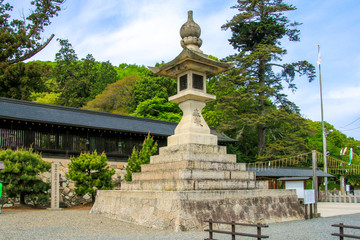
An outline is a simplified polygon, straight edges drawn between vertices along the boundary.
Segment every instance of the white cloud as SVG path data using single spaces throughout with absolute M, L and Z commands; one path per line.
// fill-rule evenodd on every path
M 344 87 L 336 89 L 331 90 L 328 94 L 327 96 L 329 99 L 340 100 L 338 99 L 343 100 L 347 99 L 353 102 L 351 105 L 357 104 L 355 103 L 360 103 L 360 86 L 355 86 L 351 87 Z M 341 85 L 341 83 L 338 84 Z
M 84 57 L 89 53 L 93 54 L 97 61 L 109 61 L 115 65 L 122 63 L 135 63 L 139 65 L 153 65 L 157 62 L 172 60 L 181 52 L 179 30 L 182 24 L 186 22 L 188 10 L 194 10 L 194 19 L 202 28 L 203 52 L 222 58 L 236 52 L 228 43 L 227 39 L 231 37 L 231 31 L 221 31 L 221 26 L 229 20 L 236 14 L 236 10 L 229 8 L 236 4 L 236 0 L 109 0 L 105 1 L 93 0 L 74 0 L 65 2 L 65 8 L 56 18 L 52 19 L 52 24 L 46 28 L 45 37 L 55 32 L 57 38 L 69 39 L 80 59 Z M 288 50 L 288 54 L 283 58 L 287 62 L 292 62 L 300 60 L 307 60 L 316 66 L 317 54 L 317 45 L 321 44 L 324 111 L 325 120 L 337 127 L 343 126 L 359 117 L 360 89 L 359 85 L 360 73 L 360 45 L 354 40 L 359 38 L 359 26 L 360 16 L 357 12 L 360 5 L 359 0 L 347 0 L 348 5 L 336 0 L 307 2 L 298 0 L 293 0 L 294 5 L 299 9 L 287 14 L 290 19 L 305 23 L 300 27 L 301 33 L 301 43 L 288 43 L 284 42 L 283 47 Z M 291 100 L 299 106 L 302 114 L 306 117 L 316 121 L 320 121 L 320 99 L 318 77 L 311 85 L 303 78 L 295 80 L 298 88 L 295 94 L 285 91 Z M 32 59 L 54 60 L 55 53 L 59 50 L 58 42 L 54 41 Z M 360 139 L 360 134 L 355 132 L 348 132 L 349 135 Z M 17 6 L 21 6 L 26 0 L 16 0 Z M 350 3 L 353 7 L 347 8 Z

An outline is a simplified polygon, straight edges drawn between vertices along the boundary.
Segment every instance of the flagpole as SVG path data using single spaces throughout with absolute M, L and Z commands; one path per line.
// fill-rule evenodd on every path
M 321 115 L 322 127 L 323 143 L 323 147 L 324 165 L 324 172 L 327 173 L 327 155 L 326 132 L 323 114 L 323 104 L 322 91 L 321 72 L 321 62 L 320 49 L 320 45 L 318 45 L 318 53 L 319 57 L 318 60 L 319 74 L 320 90 L 321 108 Z M 327 177 L 324 178 L 325 182 L 325 194 L 329 193 L 328 192 L 328 181 Z

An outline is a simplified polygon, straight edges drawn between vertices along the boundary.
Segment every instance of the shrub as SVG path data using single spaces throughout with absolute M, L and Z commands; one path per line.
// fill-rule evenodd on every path
M 84 195 L 87 193 L 91 195 L 94 202 L 97 190 L 109 190 L 113 189 L 114 185 L 112 181 L 112 175 L 115 175 L 115 170 L 109 168 L 107 160 L 105 153 L 98 155 L 96 151 L 92 153 L 82 154 L 77 158 L 70 158 L 71 162 L 68 166 L 69 170 L 68 174 L 65 176 L 75 182 L 75 193 L 79 195 Z
M 14 151 L 10 149 L 5 150 L 0 150 L 0 161 L 4 161 L 5 169 L 0 171 L 0 178 L 4 185 L 4 192 L 8 198 L 13 198 L 20 197 L 20 203 L 25 204 L 26 200 L 35 206 L 41 204 L 47 203 L 49 198 L 48 190 L 50 189 L 50 183 L 44 182 L 39 178 L 40 173 L 49 171 L 51 167 L 50 163 L 43 161 L 40 155 L 34 153 L 32 149 L 26 150 L 22 149 Z
M 132 181 L 132 173 L 137 172 L 141 172 L 141 165 L 150 163 L 150 156 L 151 156 L 157 152 L 158 145 L 157 142 L 154 142 L 153 138 L 148 134 L 143 143 L 142 149 L 139 152 L 135 146 L 133 149 L 132 154 L 129 159 L 127 164 L 126 169 L 127 174 L 125 176 L 125 180 L 128 181 Z

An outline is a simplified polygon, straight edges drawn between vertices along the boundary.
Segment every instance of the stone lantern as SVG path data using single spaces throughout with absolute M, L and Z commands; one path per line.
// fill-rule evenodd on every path
M 175 134 L 168 138 L 168 146 L 192 143 L 198 144 L 217 145 L 217 136 L 210 134 L 210 129 L 204 119 L 201 112 L 207 102 L 215 100 L 215 96 L 206 93 L 206 79 L 222 72 L 233 66 L 233 64 L 221 62 L 211 59 L 200 50 L 203 41 L 200 38 L 201 30 L 198 24 L 193 21 L 193 12 L 189 10 L 187 23 L 183 24 L 180 30 L 180 34 L 182 38 L 181 43 L 183 50 L 175 59 L 159 67 L 149 67 L 156 74 L 172 78 L 177 79 L 177 94 L 169 98 L 169 101 L 177 103 L 183 112 L 183 117 L 175 130 Z
M 150 164 L 141 165 L 141 172 L 132 174 L 132 182 L 123 182 L 119 191 L 105 190 L 97 191 L 96 201 L 91 212 L 132 223 L 160 229 L 171 229 L 175 231 L 199 230 L 204 228 L 205 220 L 214 219 L 218 221 L 257 222 L 273 222 L 287 220 L 297 220 L 304 216 L 295 191 L 268 189 L 267 181 L 257 181 L 255 172 L 247 172 L 245 163 L 237 163 L 236 155 L 227 153 L 226 146 L 217 146 L 217 137 L 211 134 L 208 126 L 202 117 L 201 112 L 207 102 L 217 98 L 206 93 L 206 79 L 230 68 L 233 64 L 216 61 L 210 58 L 199 49 L 202 43 L 200 36 L 200 27 L 192 20 L 192 11 L 188 11 L 188 21 L 180 29 L 182 51 L 175 59 L 159 67 L 149 68 L 156 74 L 177 79 L 177 94 L 168 99 L 173 102 L 178 103 L 183 112 L 183 117 L 175 130 L 175 134 L 168 138 L 168 146 L 159 148 L 159 155 L 150 156 Z

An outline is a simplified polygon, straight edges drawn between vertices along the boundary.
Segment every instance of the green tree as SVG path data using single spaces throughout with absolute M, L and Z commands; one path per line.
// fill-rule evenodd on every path
M 25 100 L 30 100 L 32 92 L 42 92 L 46 90 L 46 86 L 45 81 L 46 77 L 50 74 L 50 68 L 47 66 L 38 64 L 37 62 L 31 62 L 27 63 L 19 62 L 20 63 L 12 64 L 5 68 L 0 68 L 0 96 L 10 98 Z
M 50 25 L 51 18 L 58 15 L 58 12 L 62 9 L 60 7 L 64 0 L 35 0 L 30 2 L 33 8 L 28 16 L 25 16 L 21 19 L 17 19 L 10 15 L 13 10 L 13 6 L 9 3 L 4 2 L 4 0 L 0 0 L 0 44 L 1 48 L 0 55 L 0 68 L 4 68 L 8 65 L 24 61 L 30 58 L 47 46 L 48 43 L 53 39 L 54 35 L 52 35 L 43 43 L 41 34 L 44 30 L 46 26 Z
M 176 94 L 177 88 L 177 84 L 175 79 L 159 76 L 155 75 L 149 71 L 146 76 L 140 76 L 141 80 L 137 82 L 134 88 L 132 95 L 131 101 L 128 107 L 128 110 L 130 113 L 135 111 L 137 107 L 140 103 L 152 98 L 157 97 L 167 99 L 171 96 Z
M 90 74 L 89 73 L 89 77 L 91 82 L 89 100 L 90 100 L 94 99 L 97 95 L 101 94 L 108 85 L 113 83 L 117 81 L 119 79 L 115 67 L 108 61 L 106 62 L 96 62 L 94 71 L 94 75 L 92 78 Z M 85 65 L 85 62 L 82 64 Z
M 236 67 L 230 70 L 225 76 L 220 78 L 218 88 L 227 90 L 229 94 L 223 97 L 217 107 L 221 109 L 229 105 L 229 110 L 225 112 L 232 115 L 222 123 L 225 129 L 232 129 L 238 132 L 245 127 L 250 126 L 256 126 L 257 144 L 257 148 L 258 155 L 263 155 L 265 150 L 267 134 L 269 127 L 268 123 L 276 110 L 273 106 L 281 106 L 298 113 L 299 109 L 296 105 L 288 100 L 286 95 L 282 93 L 283 85 L 284 80 L 290 89 L 295 90 L 294 80 L 297 73 L 301 76 L 305 75 L 311 82 L 315 76 L 315 67 L 306 61 L 301 61 L 293 63 L 281 63 L 282 57 L 286 54 L 286 50 L 280 47 L 281 42 L 286 36 L 291 41 L 299 41 L 299 30 L 295 28 L 300 24 L 296 22 L 290 22 L 283 13 L 297 9 L 293 6 L 287 4 L 280 0 L 238 0 L 234 7 L 239 11 L 229 22 L 222 26 L 224 30 L 231 29 L 233 35 L 229 40 L 230 44 L 239 52 L 226 60 L 236 61 Z
M 334 126 L 326 122 L 325 123 L 325 127 L 327 131 L 327 135 L 326 139 L 328 155 L 340 160 L 344 160 L 344 162 L 349 162 L 349 158 L 350 148 L 353 148 L 353 158 L 352 163 L 355 164 L 360 165 L 360 159 L 359 155 L 360 147 L 360 142 L 352 138 L 349 138 L 344 134 L 334 128 Z M 305 137 L 310 150 L 311 149 L 314 149 L 320 152 L 323 152 L 323 143 L 322 126 L 321 122 L 309 120 L 306 120 L 310 130 L 310 134 Z M 346 146 L 347 148 L 345 155 L 340 155 L 341 149 L 345 149 Z
M 33 153 L 32 149 L 28 150 L 21 149 L 14 151 L 10 149 L 6 150 L 0 150 L 0 160 L 4 161 L 5 169 L 0 171 L 0 178 L 4 185 L 4 191 L 8 197 L 13 198 L 20 197 L 20 203 L 24 204 L 28 201 L 32 201 L 34 205 L 46 202 L 49 198 L 48 191 L 50 187 L 49 183 L 44 182 L 39 178 L 39 174 L 50 170 L 51 164 L 42 160 L 40 155 Z
M 131 100 L 132 96 L 133 89 L 136 82 L 140 80 L 137 75 L 130 75 L 132 76 L 127 76 L 120 80 L 114 83 L 108 85 L 102 93 L 98 95 L 92 100 L 87 103 L 83 108 L 93 110 L 109 112 L 121 114 L 128 114 L 127 107 Z
M 91 54 L 89 54 L 83 59 L 79 60 L 71 44 L 68 40 L 58 39 L 61 48 L 56 55 L 56 66 L 54 70 L 54 75 L 58 85 L 58 91 L 60 94 L 57 100 L 58 104 L 73 107 L 82 107 L 91 100 L 92 100 L 105 89 L 107 85 L 116 82 L 118 78 L 118 74 L 114 66 L 109 62 L 97 62 Z
M 176 103 L 170 102 L 166 99 L 157 97 L 153 97 L 155 98 L 145 100 L 144 102 L 139 103 L 136 109 L 131 115 L 135 116 L 161 120 L 167 121 L 178 122 L 180 121 L 182 117 L 182 113 L 180 109 Z
M 114 185 L 112 181 L 112 176 L 115 174 L 115 170 L 109 168 L 106 155 L 103 152 L 100 156 L 95 152 L 93 153 L 82 154 L 77 158 L 74 157 L 70 159 L 70 164 L 68 165 L 69 171 L 66 176 L 70 179 L 75 182 L 75 190 L 76 194 L 80 195 L 91 194 L 93 202 L 95 201 L 96 191 L 99 190 L 109 190 L 113 189 Z
M 287 110 L 284 107 L 272 112 L 274 115 L 270 117 L 271 121 L 265 123 L 268 127 L 268 142 L 264 152 L 262 156 L 259 156 L 259 159 L 264 161 L 277 159 L 288 156 L 293 156 L 302 153 L 310 152 L 312 150 L 307 143 L 306 138 L 311 132 L 311 131 L 307 124 L 305 119 L 300 116 L 300 114 Z
M 60 95 L 58 99 L 58 104 L 61 105 L 73 107 L 79 107 L 83 106 L 87 99 L 89 94 L 90 83 L 88 79 L 81 77 L 81 65 L 75 52 L 68 40 L 61 39 L 57 39 L 61 47 L 59 51 L 56 55 L 55 59 L 57 63 L 54 72 L 59 88 Z M 91 57 L 89 57 L 89 61 L 92 61 Z
M 150 74 L 152 74 L 151 73 L 149 69 L 143 66 L 139 66 L 134 64 L 129 64 L 123 63 L 114 69 L 117 71 L 118 79 L 121 79 L 127 76 L 136 75 L 140 77 L 146 76 Z
M 60 93 L 54 92 L 42 92 L 44 93 L 40 93 L 32 95 L 33 99 L 33 102 L 37 102 L 40 103 L 56 105 L 57 104 L 59 100 L 58 100 L 60 96 Z
M 21 19 L 18 19 L 12 15 L 13 7 L 10 3 L 0 0 L 0 90 L 0 96 L 25 100 L 29 100 L 32 92 L 40 92 L 44 91 L 44 82 L 42 78 L 47 69 L 37 63 L 32 63 L 24 64 L 23 61 L 27 60 L 46 47 L 53 38 L 53 33 L 49 38 L 44 41 L 42 34 L 46 26 L 50 25 L 51 18 L 55 17 L 61 9 L 61 5 L 65 0 L 37 0 L 31 1 L 32 8 L 27 16 L 23 15 Z
M 154 142 L 153 138 L 148 134 L 143 143 L 142 148 L 140 151 L 135 147 L 134 146 L 132 154 L 128 160 L 128 165 L 127 163 L 126 170 L 127 174 L 125 176 L 125 180 L 128 181 L 132 181 L 132 173 L 141 172 L 141 165 L 150 163 L 150 156 L 154 155 L 157 152 L 158 146 L 157 142 Z

